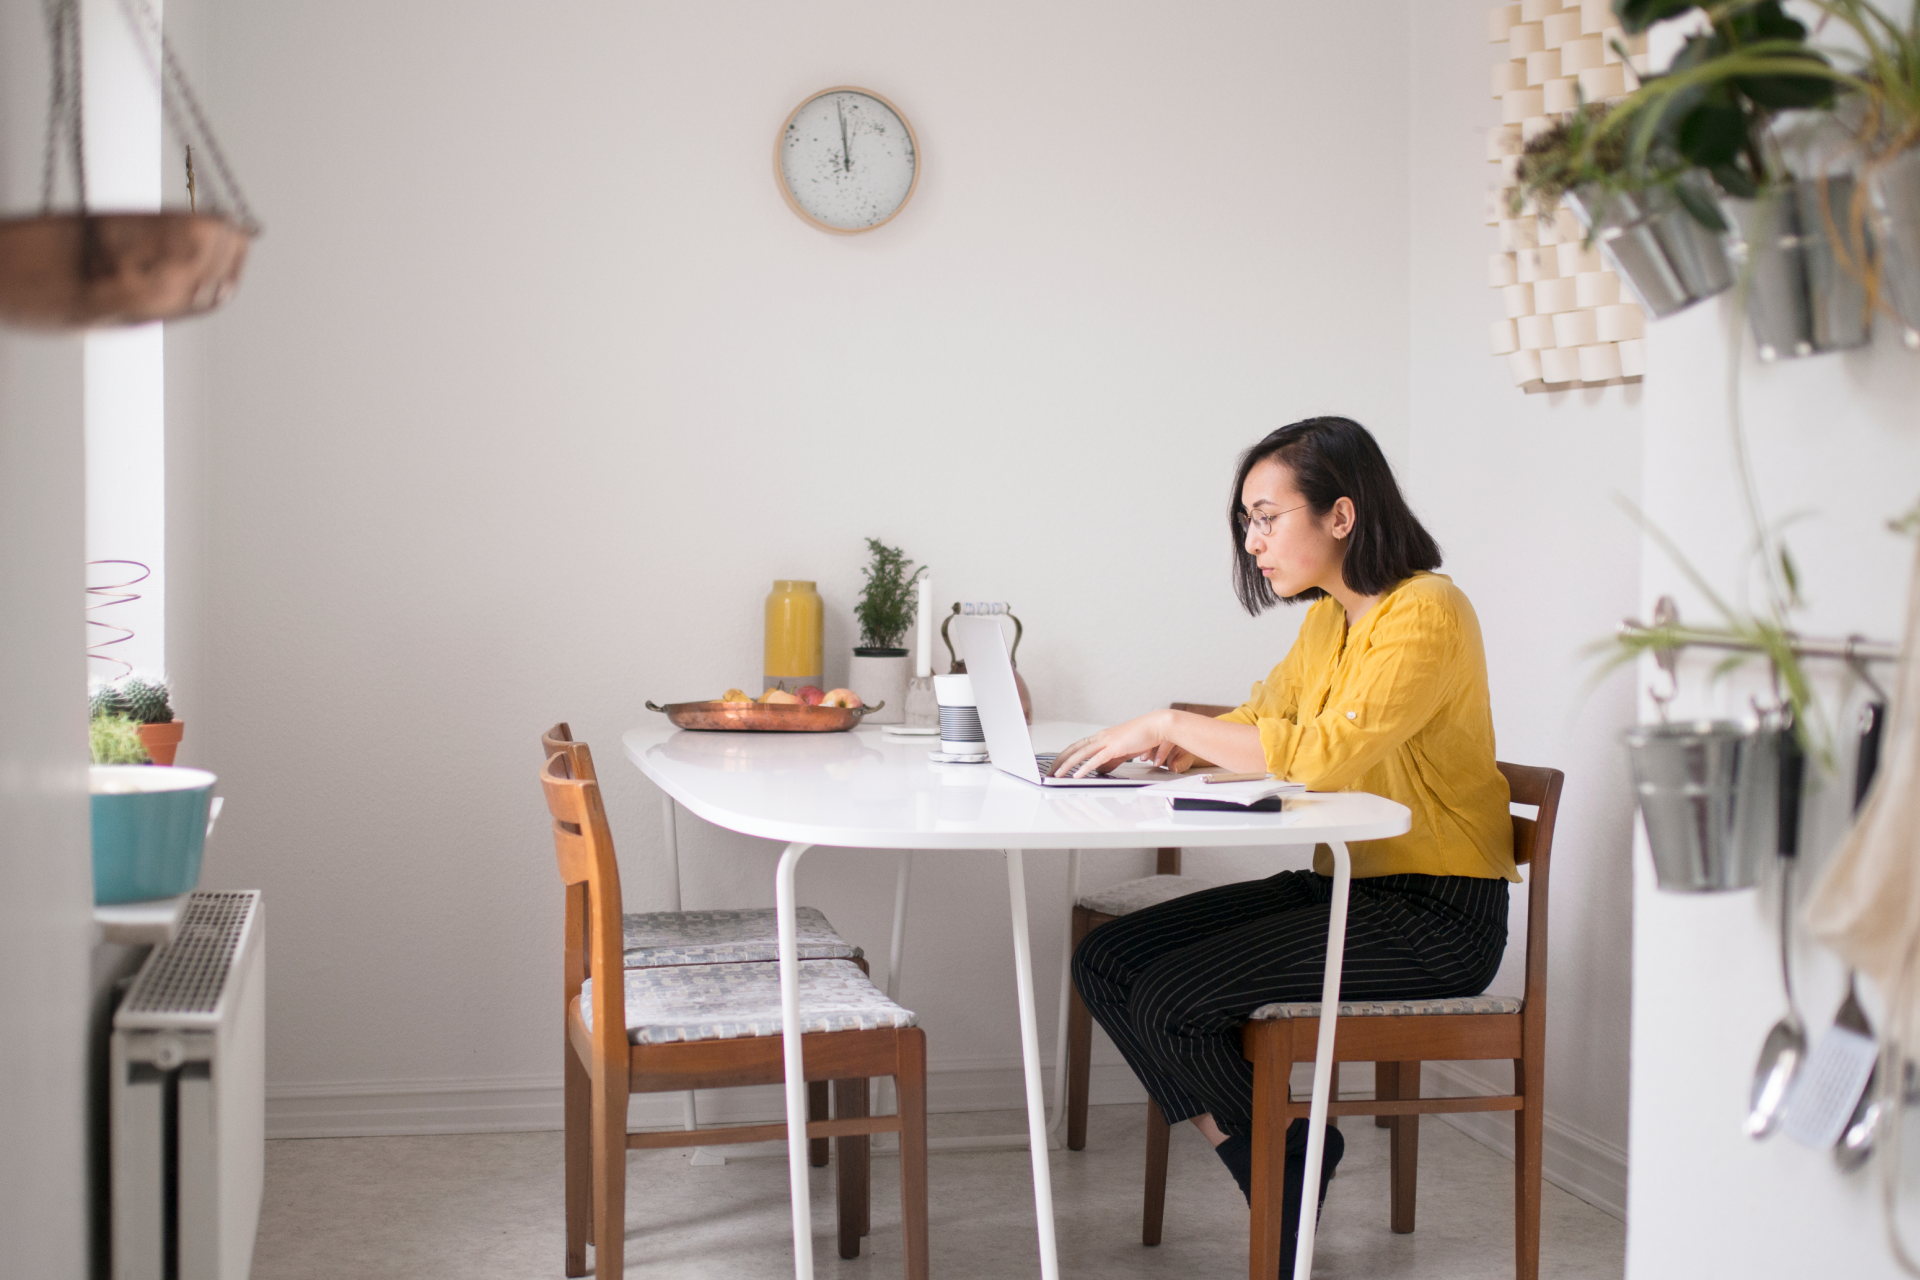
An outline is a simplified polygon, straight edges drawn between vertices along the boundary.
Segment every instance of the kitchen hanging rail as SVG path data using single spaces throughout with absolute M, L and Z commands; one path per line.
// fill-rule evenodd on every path
M 1657 637 L 1671 641 L 1656 654 L 1662 667 L 1669 670 L 1679 648 L 1696 647 L 1761 653 L 1759 646 L 1726 632 L 1688 627 L 1681 624 L 1673 597 L 1663 596 L 1656 603 L 1654 621 L 1650 626 L 1635 619 L 1622 620 L 1616 632 L 1622 638 Z M 1851 636 L 1843 639 L 1816 639 L 1795 635 L 1791 641 L 1791 649 L 1797 656 L 1863 663 L 1897 663 L 1900 650 L 1897 644 Z

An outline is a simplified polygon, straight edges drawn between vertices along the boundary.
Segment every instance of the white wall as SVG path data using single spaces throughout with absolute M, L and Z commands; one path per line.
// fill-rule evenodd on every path
M 644 699 L 696 697 L 758 677 L 761 601 L 774 577 L 815 577 L 828 601 L 828 678 L 843 672 L 864 535 L 881 535 L 932 566 L 948 599 L 1009 599 L 1030 628 L 1020 656 L 1041 716 L 1115 719 L 1177 698 L 1234 699 L 1282 655 L 1296 617 L 1245 618 L 1230 599 L 1223 508 L 1234 453 L 1272 427 L 1314 412 L 1351 413 L 1407 462 L 1407 94 L 1392 76 L 1355 80 L 1352 32 L 1388 67 L 1408 56 L 1404 3 L 894 6 L 459 5 L 216 5 L 211 107 L 266 227 L 237 300 L 208 326 L 207 419 L 194 444 L 206 539 L 192 566 L 197 618 L 172 628 L 189 731 L 181 760 L 217 769 L 230 802 L 206 866 L 208 884 L 262 886 L 276 905 L 271 1084 L 279 1133 L 556 1123 L 557 892 L 533 772 L 535 731 L 563 716 L 600 748 L 631 906 L 661 903 L 659 801 L 616 754 Z M 904 998 L 930 1026 L 937 1103 L 1006 1106 L 1018 1098 L 1004 887 L 997 858 L 924 858 Z M 919 131 L 925 174 L 911 207 L 877 234 L 828 238 L 793 217 L 773 185 L 770 151 L 786 111 L 815 89 L 851 81 L 895 99 Z M 850 937 L 885 955 L 891 856 L 812 853 L 801 886 Z M 690 823 L 681 838 L 690 906 L 770 902 L 772 847 Z M 1032 859 L 1038 948 L 1054 955 L 1066 914 L 1060 859 Z M 1099 858 L 1093 879 L 1139 874 L 1142 854 Z M 1108 1057 L 1105 1096 L 1138 1096 Z
M 1778 1137 L 1757 1145 L 1741 1132 L 1753 1066 L 1769 1026 L 1784 1012 L 1777 958 L 1778 881 L 1770 875 L 1759 890 L 1700 897 L 1659 893 L 1644 850 L 1634 859 L 1634 1099 L 1629 1273 L 1636 1280 L 1703 1274 L 1892 1276 L 1898 1273 L 1882 1240 L 1877 1187 L 1867 1176 L 1842 1177 L 1827 1156 Z M 1748 341 L 1742 393 L 1762 502 L 1772 519 L 1800 515 L 1788 534 L 1809 604 L 1799 624 L 1807 634 L 1899 639 L 1914 546 L 1884 524 L 1913 505 L 1920 483 L 1920 434 L 1912 410 L 1920 398 L 1920 361 L 1883 331 L 1873 349 L 1758 366 Z M 1745 581 L 1747 535 L 1732 468 L 1724 394 L 1729 304 L 1722 300 L 1656 325 L 1650 342 L 1644 487 L 1647 511 L 1721 591 L 1733 592 Z M 1798 904 L 1844 832 L 1854 764 L 1848 741 L 1833 774 L 1819 775 L 1803 837 Z M 1826 1030 L 1844 992 L 1844 976 L 1832 955 L 1802 939 L 1794 950 L 1796 987 L 1811 1036 Z M 1743 716 L 1766 682 L 1758 671 L 1713 686 L 1705 657 L 1684 668 L 1679 713 Z M 1673 593 L 1686 619 L 1711 620 L 1708 607 L 1657 549 L 1646 551 L 1644 602 Z M 1829 708 L 1858 706 L 1859 696 L 1830 664 L 1818 665 Z
M 1499 755 L 1504 760 L 1557 767 L 1567 775 L 1552 859 L 1545 1164 L 1550 1179 L 1618 1215 L 1625 1210 L 1629 895 L 1625 869 L 1632 804 L 1616 734 L 1634 718 L 1631 682 L 1617 678 L 1588 693 L 1591 664 L 1583 652 L 1637 606 L 1637 532 L 1614 504 L 1614 494 L 1637 495 L 1640 463 L 1640 387 L 1526 395 L 1512 386 L 1503 361 L 1488 355 L 1485 322 L 1499 317 L 1498 297 L 1485 281 L 1494 238 L 1481 216 L 1492 167 L 1485 163 L 1485 133 L 1499 118 L 1486 84 L 1495 54 L 1485 40 L 1484 3 L 1453 0 L 1412 9 L 1410 412 L 1413 498 L 1444 549 L 1446 568 L 1474 602 L 1485 635 Z M 1495 991 L 1522 989 L 1526 930 L 1526 890 L 1515 889 L 1506 962 Z M 1510 1087 L 1509 1071 L 1495 1067 L 1449 1068 L 1429 1066 L 1429 1092 L 1461 1092 L 1467 1086 Z M 1458 1127 L 1510 1152 L 1511 1121 L 1490 1115 L 1457 1117 Z
M 0 1248 L 10 1274 L 80 1276 L 88 1267 L 85 1100 L 89 955 L 92 933 L 85 762 L 82 562 L 84 551 L 81 347 L 76 340 L 0 332 L 0 656 L 0 950 L 0 1192 Z M 10 215 L 37 207 L 46 85 L 38 6 L 0 5 L 0 209 Z

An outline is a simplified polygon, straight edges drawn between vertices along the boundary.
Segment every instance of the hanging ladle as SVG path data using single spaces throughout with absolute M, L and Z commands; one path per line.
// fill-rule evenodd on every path
M 1756 1065 L 1746 1128 L 1750 1137 L 1763 1140 L 1775 1131 L 1784 1113 L 1784 1103 L 1793 1080 L 1806 1057 L 1807 1045 L 1804 1023 L 1798 1013 L 1791 980 L 1790 941 L 1792 871 L 1797 855 L 1799 816 L 1805 761 L 1790 708 L 1781 710 L 1777 739 L 1779 777 L 1777 849 L 1781 860 L 1779 936 L 1783 986 L 1788 1012 L 1771 1028 Z
M 1887 695 L 1867 671 L 1866 664 L 1849 656 L 1849 663 L 1871 691 L 1874 699 L 1861 710 L 1853 805 L 1856 816 L 1868 793 L 1877 771 L 1888 704 Z M 1862 1167 L 1872 1154 L 1883 1110 L 1877 1094 L 1877 1069 L 1870 1078 L 1834 1151 L 1835 1162 L 1843 1171 L 1850 1172 Z M 1857 1000 L 1855 973 L 1849 969 L 1847 999 L 1834 1019 L 1836 1024 L 1872 1038 L 1873 1030 Z

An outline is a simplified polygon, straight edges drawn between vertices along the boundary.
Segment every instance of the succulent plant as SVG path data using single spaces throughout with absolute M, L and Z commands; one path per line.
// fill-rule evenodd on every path
M 96 764 L 148 764 L 151 760 L 138 735 L 138 723 L 124 715 L 110 714 L 93 717 L 89 727 L 92 762 Z
M 105 716 L 121 716 L 140 724 L 171 723 L 176 717 L 170 704 L 168 687 L 164 680 L 150 680 L 132 675 L 118 682 L 98 685 L 90 696 L 89 707 L 90 719 Z
M 121 692 L 127 704 L 127 713 L 135 722 L 143 724 L 171 723 L 176 717 L 170 705 L 168 688 L 164 680 L 146 680 L 139 677 L 130 677 L 121 684 Z

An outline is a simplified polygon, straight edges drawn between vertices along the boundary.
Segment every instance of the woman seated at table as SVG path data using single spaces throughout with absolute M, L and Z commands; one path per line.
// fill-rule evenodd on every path
M 1298 781 L 1313 791 L 1359 790 L 1391 798 L 1412 811 L 1406 835 L 1351 844 L 1352 879 L 1341 999 L 1458 997 L 1483 992 L 1500 964 L 1505 945 L 1509 881 L 1516 881 L 1507 783 L 1497 769 L 1482 637 L 1472 606 L 1439 567 L 1440 549 L 1409 508 L 1376 441 L 1355 421 L 1323 416 L 1275 430 L 1240 457 L 1230 508 L 1238 598 L 1255 615 L 1279 602 L 1311 602 L 1292 648 L 1240 708 L 1218 719 L 1160 709 L 1075 743 L 1055 762 L 1056 773 L 1102 771 L 1143 754 L 1176 770 L 1201 762 Z M 1241 1055 L 1241 1027 L 1262 1004 L 1321 1000 L 1331 893 L 1331 854 L 1322 849 L 1313 868 L 1198 892 L 1109 922 L 1086 937 L 1072 961 L 1075 985 L 1170 1122 L 1192 1119 L 1247 1194 L 1250 1187 L 1252 1067 Z M 1306 1120 L 1289 1128 L 1283 1276 L 1290 1270 L 1304 1157 Z M 1338 1130 L 1328 1128 L 1320 1198 L 1344 1149 Z

